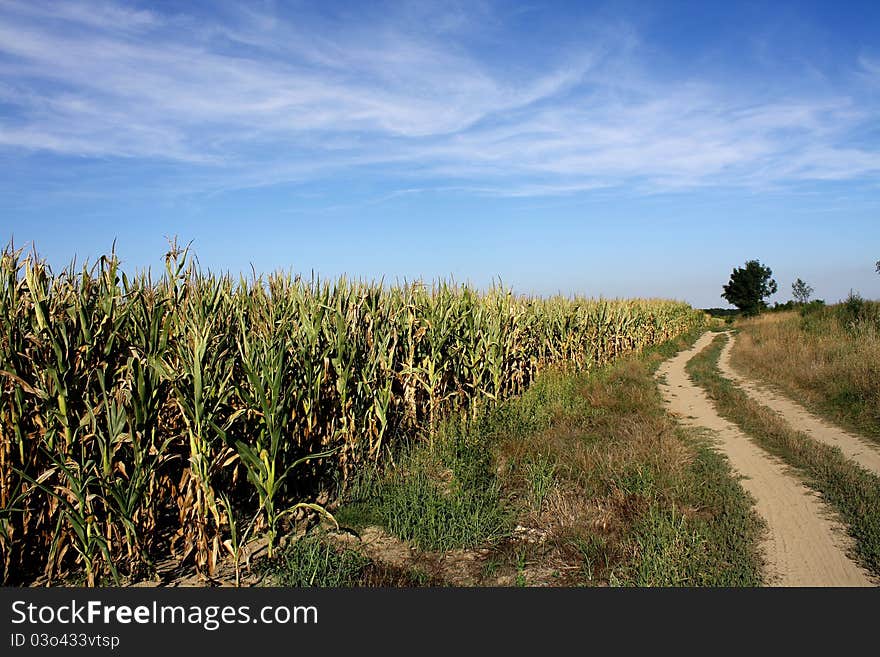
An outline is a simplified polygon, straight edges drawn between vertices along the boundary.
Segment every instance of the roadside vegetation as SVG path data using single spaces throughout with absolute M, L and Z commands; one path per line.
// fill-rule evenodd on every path
M 156 577 L 160 563 L 193 569 L 203 582 L 219 577 L 228 561 L 240 562 L 252 538 L 261 540 L 272 557 L 294 526 L 324 518 L 337 500 L 368 471 L 385 472 L 393 457 L 409 467 L 390 470 L 380 511 L 397 523 L 389 528 L 425 545 L 473 543 L 473 536 L 497 536 L 505 525 L 501 516 L 489 511 L 503 493 L 484 478 L 486 446 L 478 434 L 456 441 L 438 428 L 447 417 L 463 417 L 474 423 L 509 398 L 522 394 L 542 372 L 558 367 L 589 372 L 674 337 L 701 323 L 704 316 L 684 303 L 659 300 L 600 300 L 519 296 L 500 286 L 485 291 L 450 283 L 385 286 L 378 282 L 307 279 L 289 273 L 239 279 L 203 271 L 187 250 L 171 244 L 163 275 L 125 273 L 113 253 L 96 263 L 55 273 L 38 257 L 7 246 L 0 257 L 0 581 L 5 584 L 56 583 L 78 578 L 89 585 L 130 582 Z M 447 465 L 452 496 L 435 492 L 431 458 Z M 408 529 L 407 509 L 417 501 L 438 513 L 430 521 Z M 403 449 L 418 436 L 433 450 L 426 462 L 419 446 Z M 461 526 L 449 519 L 473 518 L 474 525 Z
M 751 399 L 748 395 L 720 374 L 717 364 L 727 336 L 721 335 L 688 363 L 687 369 L 695 383 L 702 386 L 716 405 L 720 414 L 738 425 L 767 451 L 780 457 L 800 474 L 808 485 L 817 490 L 840 515 L 850 534 L 855 539 L 856 559 L 873 574 L 880 574 L 880 478 L 865 470 L 846 458 L 839 449 L 823 444 L 795 430 L 774 412 Z M 791 321 L 784 317 L 756 321 L 763 328 Z M 743 338 L 741 333 L 736 342 Z
M 844 303 L 826 307 L 818 303 L 802 306 L 800 312 L 782 313 L 741 320 L 736 324 L 740 331 L 732 353 L 732 362 L 739 369 L 753 378 L 780 388 L 784 393 L 829 419 L 880 443 L 880 302 L 871 302 L 852 294 Z
M 543 372 L 523 395 L 506 401 L 476 418 L 446 420 L 431 441 L 400 448 L 392 468 L 363 475 L 334 515 L 344 530 L 312 534 L 340 555 L 352 549 L 371 560 L 354 584 L 383 584 L 375 575 L 382 568 L 398 583 L 404 570 L 409 585 L 606 586 L 752 586 L 760 584 L 761 564 L 756 545 L 763 528 L 746 493 L 732 475 L 726 460 L 711 448 L 705 436 L 680 428 L 665 411 L 652 374 L 660 362 L 696 339 L 697 332 L 587 373 L 554 369 Z M 277 561 L 271 582 L 304 581 L 294 570 L 308 571 L 310 581 L 334 585 L 336 574 L 331 568 L 324 579 L 312 576 L 312 562 Z M 407 556 L 389 568 L 386 554 L 351 538 L 351 534 L 377 536 L 377 531 Z

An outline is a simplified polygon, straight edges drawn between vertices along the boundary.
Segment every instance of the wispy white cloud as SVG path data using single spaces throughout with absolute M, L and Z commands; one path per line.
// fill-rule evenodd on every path
M 879 144 L 854 141 L 852 136 L 878 111 L 857 90 L 814 89 L 811 93 L 757 92 L 726 86 L 723 80 L 688 80 L 654 76 L 633 32 L 615 27 L 586 47 L 560 49 L 558 55 L 541 54 L 541 65 L 529 65 L 531 57 L 490 58 L 469 40 L 475 30 L 472 9 L 423 5 L 418 11 L 432 11 L 430 22 L 406 12 L 335 24 L 335 30 L 240 6 L 226 9 L 213 18 L 160 14 L 116 4 L 71 2 L 50 5 L 4 0 L 0 2 L 0 147 L 78 156 L 138 158 L 190 166 L 188 184 L 205 189 L 267 185 L 288 181 L 326 178 L 339 171 L 359 171 L 396 179 L 403 190 L 451 186 L 477 193 L 531 196 L 563 194 L 636 183 L 653 190 L 708 185 L 765 185 L 808 180 L 838 180 L 865 177 L 880 171 Z M 864 57 L 856 64 L 862 77 L 877 73 L 876 60 Z M 496 28 L 491 8 L 483 6 L 479 20 Z
M 15 0 L 0 0 L 0 10 L 20 17 L 52 22 L 69 26 L 77 24 L 94 28 L 116 31 L 140 30 L 156 26 L 162 21 L 155 13 L 148 10 L 134 9 L 107 2 L 96 1 L 84 3 L 76 0 L 60 3 L 20 2 Z

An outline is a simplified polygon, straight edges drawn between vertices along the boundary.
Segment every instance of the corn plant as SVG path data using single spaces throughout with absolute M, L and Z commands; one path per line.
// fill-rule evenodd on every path
M 154 280 L 149 271 L 128 277 L 112 252 L 92 266 L 69 267 L 56 274 L 35 253 L 27 255 L 10 243 L 0 259 L 0 560 L 3 583 L 56 579 L 80 571 L 88 584 L 150 573 L 157 559 L 173 556 L 208 578 L 215 575 L 222 555 L 236 552 L 251 533 L 266 532 L 273 553 L 286 519 L 295 512 L 325 514 L 317 500 L 344 489 L 366 467 L 379 468 L 400 436 L 430 436 L 440 417 L 457 412 L 474 417 L 507 396 L 519 394 L 547 367 L 589 369 L 673 337 L 703 322 L 703 316 L 683 303 L 658 300 L 604 300 L 522 297 L 499 284 L 486 291 L 450 283 L 397 285 L 301 277 L 282 273 L 251 280 L 203 272 L 188 250 L 171 243 L 162 275 Z M 253 518 L 243 532 L 236 518 Z
M 244 405 L 241 412 L 255 416 L 255 431 L 250 443 L 240 439 L 235 442 L 236 450 L 247 471 L 247 477 L 257 491 L 259 503 L 267 527 L 269 556 L 273 556 L 278 523 L 281 511 L 276 505 L 278 495 L 290 470 L 285 467 L 285 457 L 295 441 L 290 440 L 289 433 L 298 398 L 286 389 L 291 377 L 287 376 L 288 362 L 288 339 L 271 317 L 257 324 L 259 307 L 241 318 L 249 317 L 252 323 L 251 328 L 241 327 L 238 346 L 240 361 L 244 376 L 236 384 L 238 395 Z M 271 300 L 261 299 L 266 304 L 270 304 Z
M 178 538 L 183 539 L 183 556 L 195 550 L 197 565 L 209 575 L 214 572 L 222 543 L 220 529 L 223 522 L 213 483 L 223 469 L 233 464 L 236 458 L 235 450 L 227 443 L 228 404 L 232 391 L 230 384 L 234 371 L 229 362 L 231 357 L 225 325 L 228 317 L 225 301 L 226 281 L 201 282 L 189 279 L 188 284 L 203 289 L 186 304 L 185 311 L 178 316 L 175 360 L 160 365 L 173 382 L 175 397 L 185 424 L 190 467 L 184 473 L 180 487 L 184 491 L 181 509 L 181 525 Z

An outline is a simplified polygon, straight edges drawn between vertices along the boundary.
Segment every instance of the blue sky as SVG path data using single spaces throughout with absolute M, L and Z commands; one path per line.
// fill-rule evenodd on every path
M 56 266 L 106 253 L 114 240 L 127 268 L 160 267 L 168 235 L 192 242 L 203 266 L 232 272 L 286 270 L 393 280 L 449 276 L 484 287 L 499 278 L 521 293 L 676 297 L 701 307 L 725 305 L 719 294 L 733 267 L 756 257 L 773 268 L 784 302 L 795 277 L 803 277 L 825 300 L 836 301 L 853 289 L 870 298 L 880 297 L 880 149 L 880 2 L 532 2 L 299 3 L 41 2 L 0 0 L 0 238 L 35 247 Z

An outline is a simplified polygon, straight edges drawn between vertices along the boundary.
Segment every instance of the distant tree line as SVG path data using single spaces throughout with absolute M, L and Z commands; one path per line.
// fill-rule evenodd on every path
M 732 305 L 736 306 L 736 310 L 717 308 L 704 309 L 714 317 L 728 317 L 739 314 L 750 316 L 755 315 L 767 309 L 775 311 L 789 310 L 809 306 L 824 306 L 824 300 L 811 300 L 815 289 L 799 277 L 792 284 L 792 300 L 782 304 L 777 302 L 771 309 L 764 300 L 778 291 L 777 282 L 772 277 L 772 269 L 756 260 L 748 260 L 743 267 L 737 267 L 732 271 L 729 282 L 723 286 L 721 297 L 725 299 Z M 880 274 L 880 259 L 875 264 L 876 273 Z

